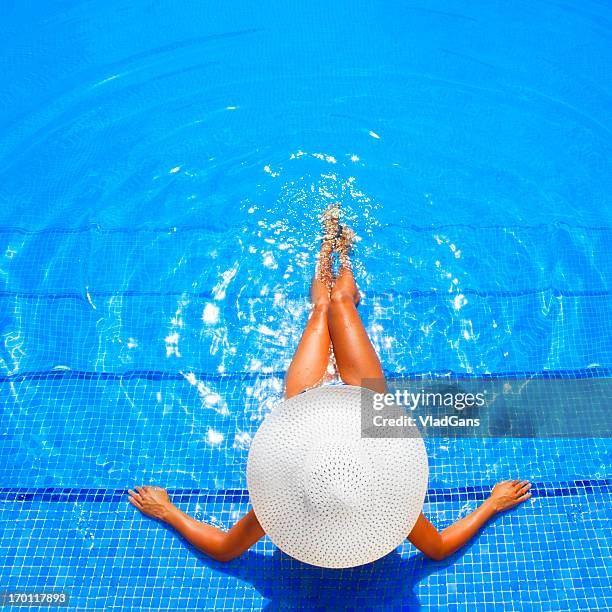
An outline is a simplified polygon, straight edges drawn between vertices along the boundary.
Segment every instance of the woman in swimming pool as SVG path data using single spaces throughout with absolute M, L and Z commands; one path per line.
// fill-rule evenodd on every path
M 324 236 L 310 292 L 312 311 L 286 376 L 284 397 L 288 399 L 308 389 L 319 386 L 330 378 L 330 356 L 334 355 L 332 366 L 336 368 L 341 380 L 348 385 L 361 386 L 366 380 L 369 388 L 378 393 L 385 393 L 386 386 L 380 362 L 358 314 L 359 293 L 353 277 L 349 255 L 354 235 L 347 227 L 339 225 L 339 208 L 331 205 L 323 216 Z M 227 532 L 195 520 L 172 504 L 166 491 L 160 487 L 144 486 L 129 490 L 129 502 L 145 514 L 169 524 L 194 546 L 218 561 L 229 561 L 248 549 L 266 534 L 252 509 Z M 531 495 L 529 481 L 509 480 L 497 484 L 488 499 L 470 514 L 440 532 L 421 513 L 407 537 L 409 541 L 430 558 L 441 561 L 467 543 L 491 517 L 528 499 Z M 334 252 L 338 254 L 339 270 L 337 277 L 333 278 L 332 263 Z

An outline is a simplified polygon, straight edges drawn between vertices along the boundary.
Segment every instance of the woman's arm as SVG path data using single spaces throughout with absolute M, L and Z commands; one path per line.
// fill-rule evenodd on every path
M 528 499 L 532 494 L 528 492 L 532 485 L 527 481 L 512 480 L 499 483 L 495 486 L 489 498 L 473 512 L 446 528 L 442 532 L 438 532 L 425 516 L 421 513 L 414 527 L 408 537 L 409 541 L 427 556 L 435 560 L 442 560 L 455 552 L 471 539 L 489 519 L 499 512 L 509 509 Z
M 136 491 L 129 490 L 129 501 L 146 515 L 164 522 L 170 525 L 192 544 L 200 550 L 218 561 L 228 561 L 240 555 L 265 535 L 252 509 L 227 532 L 195 520 L 172 504 L 166 491 L 158 487 L 144 486 L 146 487 L 136 487 Z

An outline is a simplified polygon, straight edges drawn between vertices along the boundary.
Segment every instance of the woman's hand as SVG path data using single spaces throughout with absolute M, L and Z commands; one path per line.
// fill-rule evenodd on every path
M 499 483 L 494 487 L 490 496 L 484 504 L 490 505 L 495 512 L 501 512 L 511 508 L 525 501 L 531 497 L 529 490 L 532 484 L 525 480 L 521 481 L 517 480 L 510 480 Z
M 135 487 L 136 491 L 129 489 L 129 502 L 146 515 L 160 520 L 165 521 L 167 518 L 173 505 L 170 500 L 167 491 L 161 487 L 153 486 L 146 486 L 142 487 Z

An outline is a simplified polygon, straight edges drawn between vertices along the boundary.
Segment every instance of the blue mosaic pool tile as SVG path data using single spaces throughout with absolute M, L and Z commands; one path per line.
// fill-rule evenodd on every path
M 125 501 L 72 501 L 68 512 L 64 503 L 2 501 L 0 552 L 6 561 L 0 568 L 0 581 L 9 588 L 25 588 L 42 581 L 50 588 L 65 588 L 70 594 L 73 609 L 123 609 L 141 606 L 176 610 L 244 610 L 275 609 L 400 610 L 419 605 L 427 609 L 444 608 L 463 610 L 498 608 L 513 609 L 590 610 L 594 601 L 601 608 L 609 599 L 610 526 L 605 519 L 610 500 L 609 490 L 596 485 L 591 495 L 575 482 L 577 494 L 555 495 L 538 497 L 489 523 L 478 538 L 447 560 L 436 563 L 425 558 L 408 543 L 376 563 L 347 570 L 328 570 L 307 566 L 279 552 L 266 537 L 242 557 L 224 565 L 207 558 L 161 524 L 143 517 Z M 233 493 L 218 492 L 204 503 L 196 494 L 180 507 L 226 529 L 249 506 L 230 502 Z M 474 507 L 478 500 L 428 499 L 424 511 L 438 528 L 443 528 Z

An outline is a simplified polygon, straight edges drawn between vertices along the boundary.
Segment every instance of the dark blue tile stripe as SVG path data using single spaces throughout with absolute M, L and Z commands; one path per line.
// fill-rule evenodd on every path
M 554 297 L 599 297 L 612 295 L 612 290 L 586 290 L 580 291 L 560 289 L 552 286 L 528 288 L 513 291 L 507 290 L 482 290 L 467 288 L 461 290 L 461 294 L 486 298 L 515 297 L 547 293 Z M 127 290 L 123 291 L 100 291 L 88 293 L 91 299 L 115 297 L 173 297 L 187 295 L 193 298 L 211 299 L 215 297 L 211 290 L 198 292 L 178 291 L 169 291 L 165 292 L 153 291 Z M 30 292 L 1 290 L 0 298 L 43 299 L 51 301 L 69 299 L 90 303 L 86 294 L 71 292 L 52 293 L 46 292 Z M 425 290 L 417 289 L 409 289 L 405 291 L 392 291 L 376 292 L 377 297 L 411 298 L 424 297 L 433 297 L 448 301 L 454 294 L 434 289 Z M 275 296 L 267 296 L 242 294 L 242 299 L 255 298 L 259 300 L 272 300 Z
M 29 230 L 25 228 L 8 226 L 0 227 L 0 234 L 7 234 L 16 233 L 24 235 L 65 234 L 75 234 L 93 231 L 100 234 L 110 234 L 123 233 L 127 234 L 144 233 L 179 233 L 196 231 L 225 232 L 229 226 L 224 227 L 208 225 L 155 227 L 127 227 L 105 228 L 96 223 L 74 227 L 49 227 L 36 230 Z M 411 224 L 383 223 L 380 227 L 395 227 L 421 233 L 456 228 L 476 231 L 485 230 L 501 230 L 505 231 L 509 229 L 538 230 L 562 229 L 569 230 L 581 229 L 593 231 L 612 232 L 612 227 L 606 226 L 594 226 L 571 224 L 561 221 L 556 221 L 552 223 L 543 223 L 532 225 L 517 224 L 505 225 L 494 224 L 488 225 L 477 225 L 464 223 L 446 224 L 432 224 L 428 226 L 419 226 Z
M 45 488 L 0 488 L 0 501 L 19 502 L 45 501 L 50 502 L 117 502 L 126 501 L 127 489 L 107 489 Z M 532 483 L 532 492 L 534 497 L 561 497 L 594 493 L 612 492 L 612 478 L 595 480 L 581 480 L 557 482 L 540 482 Z M 248 503 L 249 497 L 247 489 L 224 489 L 216 490 L 194 489 L 167 489 L 174 502 L 187 502 L 195 500 L 201 503 Z M 490 492 L 492 486 L 469 486 L 467 487 L 433 489 L 427 492 L 426 502 L 432 503 L 453 501 L 484 500 Z
M 581 379 L 586 378 L 601 379 L 612 378 L 612 368 L 598 367 L 567 370 L 525 371 L 514 371 L 478 374 L 455 372 L 450 370 L 425 372 L 401 372 L 385 371 L 385 377 L 389 380 L 419 380 L 428 378 L 458 380 L 481 380 L 522 379 L 527 378 L 553 380 Z M 19 382 L 29 380 L 112 380 L 123 381 L 133 379 L 160 380 L 185 380 L 184 375 L 178 372 L 167 372 L 152 370 L 133 370 L 117 373 L 60 369 L 56 370 L 25 372 L 13 375 L 0 375 L 0 382 Z M 285 371 L 263 372 L 234 372 L 230 373 L 192 372 L 198 379 L 206 381 L 242 381 L 275 378 L 284 378 Z

